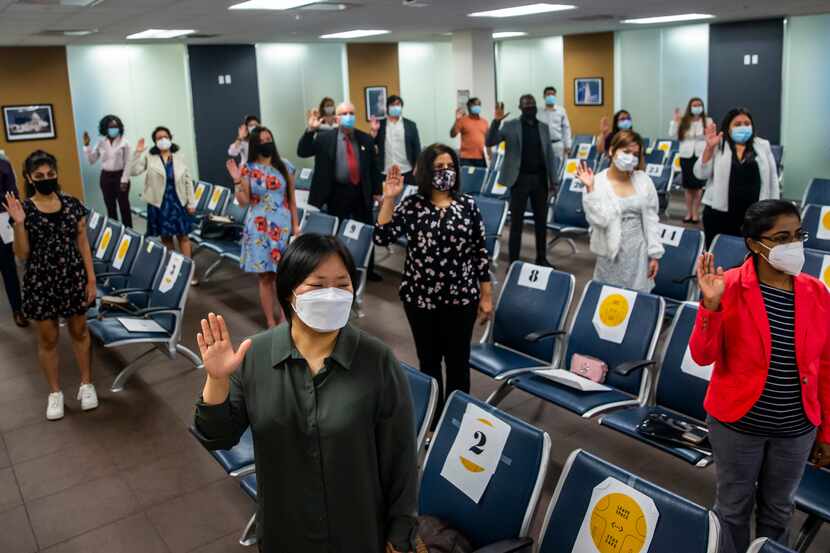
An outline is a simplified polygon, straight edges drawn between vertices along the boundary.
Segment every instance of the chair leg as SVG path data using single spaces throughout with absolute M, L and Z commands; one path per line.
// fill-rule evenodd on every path
M 498 388 L 487 398 L 485 402 L 490 405 L 496 407 L 513 391 L 513 387 L 507 382 L 502 382 Z
M 175 347 L 175 351 L 183 355 L 191 361 L 197 369 L 203 369 L 204 367 L 202 360 L 195 352 L 183 345 L 178 342 Z
M 148 355 L 156 351 L 155 347 L 138 356 L 122 369 L 120 373 L 116 377 L 111 387 L 111 392 L 119 392 L 123 391 L 125 383 L 139 368 L 139 361 Z
M 255 534 L 256 530 L 256 512 L 250 519 L 245 528 L 241 536 L 239 541 L 240 545 L 245 546 L 251 546 L 257 544 L 257 539 Z
M 207 281 L 210 277 L 213 272 L 217 269 L 222 262 L 222 257 L 220 257 L 210 265 L 205 271 L 202 277 L 202 281 Z
M 796 540 L 795 549 L 798 553 L 806 553 L 816 536 L 822 524 L 822 520 L 818 517 L 810 514 L 800 530 Z

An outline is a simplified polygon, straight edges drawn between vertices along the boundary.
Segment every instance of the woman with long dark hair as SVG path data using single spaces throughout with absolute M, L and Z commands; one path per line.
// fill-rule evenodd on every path
M 602 117 L 600 124 L 600 133 L 596 142 L 598 154 L 607 154 L 610 150 L 611 142 L 616 134 L 621 130 L 632 130 L 633 126 L 631 114 L 627 110 L 621 109 L 614 114 L 610 125 L 607 117 Z
M 399 166 L 391 166 L 384 184 L 384 197 L 373 239 L 378 246 L 385 246 L 403 236 L 407 239 L 407 253 L 400 295 L 414 337 L 421 370 L 439 381 L 439 410 L 443 405 L 444 398 L 455 390 L 470 391 L 469 361 L 471 340 L 476 318 L 483 324 L 489 318 L 493 308 L 488 256 L 485 244 L 485 230 L 480 212 L 473 198 L 460 193 L 459 160 L 454 150 L 442 144 L 434 144 L 424 149 L 417 161 L 415 174 L 418 192 L 404 199 L 395 208 L 395 200 L 403 191 L 403 180 Z M 442 362 L 446 365 L 446 392 L 444 386 Z
M 249 135 L 249 161 L 240 168 L 234 160 L 228 160 L 227 169 L 233 181 L 236 201 L 243 206 L 249 206 L 242 239 L 241 266 L 244 271 L 258 274 L 260 300 L 265 315 L 268 328 L 275 327 L 281 317 L 275 317 L 277 302 L 275 286 L 277 268 L 291 236 L 300 234 L 294 189 L 294 176 L 276 148 L 271 131 L 265 127 L 257 127 Z
M 707 248 L 717 234 L 741 236 L 741 225 L 748 207 L 759 200 L 778 199 L 780 195 L 777 166 L 768 141 L 756 135 L 756 131 L 751 114 L 746 108 L 735 108 L 726 113 L 719 133 L 712 122 L 705 129 L 706 147 L 694 166 L 694 175 L 701 180 L 706 180 L 706 187 L 703 197 L 703 224 Z
M 320 120 L 320 125 L 319 130 L 330 130 L 338 128 L 338 123 L 336 113 L 336 105 L 334 100 L 330 97 L 324 97 L 321 101 L 318 108 L 318 113 Z
M 752 513 L 756 511 L 756 534 L 785 544 L 794 507 L 793 499 L 809 458 L 818 466 L 830 466 L 830 343 L 830 326 L 826 323 L 830 308 L 830 294 L 820 280 L 801 272 L 805 260 L 803 242 L 807 239 L 797 206 L 782 200 L 764 200 L 749 206 L 742 221 L 742 235 L 751 254 L 741 267 L 724 271 L 710 253 L 698 260 L 697 277 L 702 300 L 689 346 L 695 362 L 703 366 L 715 364 L 705 401 L 716 472 L 717 491 L 714 509 L 723 526 L 722 553 L 743 553 L 749 546 Z
M 77 396 L 83 411 L 98 407 L 98 400 L 91 373 L 91 343 L 86 321 L 86 311 L 96 296 L 96 281 L 93 269 L 92 254 L 86 234 L 86 218 L 89 212 L 78 199 L 60 192 L 58 180 L 58 164 L 55 156 L 38 149 L 24 161 L 23 176 L 32 195 L 22 203 L 11 193 L 6 194 L 4 206 L 14 223 L 14 250 L 17 257 L 27 263 L 23 279 L 23 313 L 36 322 L 38 333 L 38 357 L 50 388 L 46 415 L 48 420 L 56 420 L 64 417 L 64 397 L 60 387 L 58 343 L 59 337 L 59 319 L 65 319 L 81 375 L 81 382 Z
M 697 159 L 702 155 L 706 145 L 705 128 L 714 122 L 707 116 L 702 98 L 692 97 L 688 103 L 684 114 L 679 109 L 675 109 L 674 116 L 669 128 L 669 136 L 679 141 L 679 152 L 682 175 L 682 186 L 685 192 L 686 214 L 685 223 L 699 224 L 700 202 L 705 181 L 695 177 L 693 170 Z
M 346 247 L 334 237 L 308 233 L 297 238 L 286 251 L 278 269 L 277 294 L 287 322 L 244 341 L 235 352 L 224 319 L 211 313 L 202 323 L 197 339 L 207 376 L 195 416 L 195 425 L 209 449 L 233 448 L 248 427 L 252 430 L 257 466 L 257 537 L 262 553 L 329 551 L 370 553 L 413 552 L 417 501 L 417 464 L 414 413 L 407 379 L 390 348 L 348 322 L 357 280 L 354 262 Z
M 100 184 L 107 211 L 108 217 L 112 219 L 118 219 L 118 213 L 120 209 L 121 221 L 126 227 L 132 227 L 132 217 L 130 209 L 129 190 L 130 185 L 128 166 L 130 159 L 130 147 L 124 136 L 124 124 L 118 116 L 110 114 L 105 116 L 100 120 L 98 130 L 102 139 L 92 148 L 89 134 L 84 130 L 83 137 L 84 151 L 90 164 L 95 164 L 100 158 L 102 165 Z

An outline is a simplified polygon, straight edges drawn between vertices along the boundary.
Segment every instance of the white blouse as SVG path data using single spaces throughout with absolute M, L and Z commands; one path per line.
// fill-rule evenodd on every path
M 679 154 L 681 158 L 690 158 L 694 156 L 700 158 L 706 145 L 705 132 L 705 127 L 702 120 L 693 120 L 682 141 L 679 144 Z M 669 129 L 669 136 L 674 139 L 678 139 L 679 124 L 672 119 Z M 706 117 L 706 124 L 712 123 L 713 119 Z
M 128 142 L 121 135 L 115 139 L 111 141 L 105 138 L 100 140 L 94 147 L 90 146 L 85 146 L 84 151 L 90 164 L 95 164 L 100 158 L 103 171 L 111 172 L 124 171 L 121 182 L 126 183 L 129 177 L 128 172 L 125 170 L 130 159 L 130 147 Z

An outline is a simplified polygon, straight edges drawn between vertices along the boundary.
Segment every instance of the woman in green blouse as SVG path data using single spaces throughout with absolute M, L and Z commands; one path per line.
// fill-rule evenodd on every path
M 232 448 L 249 425 L 252 429 L 257 468 L 258 501 L 257 534 L 262 552 L 345 553 L 356 551 L 371 553 L 412 552 L 416 522 L 417 468 L 414 414 L 406 377 L 389 347 L 348 323 L 356 279 L 355 265 L 347 249 L 332 236 L 302 235 L 288 247 L 277 273 L 277 297 L 289 321 L 244 341 L 235 352 L 223 318 L 211 313 L 197 337 L 207 376 L 201 400 L 196 405 L 195 424 L 210 450 Z

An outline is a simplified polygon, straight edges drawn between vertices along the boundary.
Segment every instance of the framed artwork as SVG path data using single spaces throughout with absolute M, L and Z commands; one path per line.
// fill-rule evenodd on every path
M 593 78 L 578 78 L 574 79 L 574 91 L 575 105 L 580 106 L 602 106 L 604 101 L 603 86 L 603 79 L 599 77 Z
M 2 106 L 5 135 L 7 142 L 34 140 L 55 139 L 56 135 L 52 104 L 37 104 L 39 105 L 16 106 Z
M 365 90 L 366 120 L 370 121 L 373 117 L 377 119 L 381 119 L 385 118 L 386 114 L 387 90 L 387 86 L 374 86 L 370 87 L 366 87 Z

